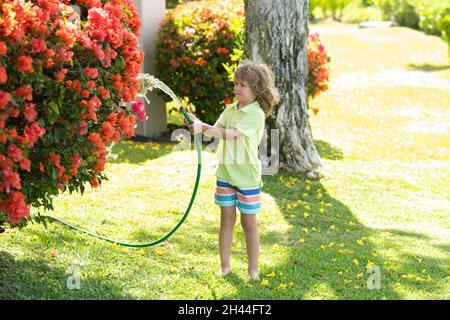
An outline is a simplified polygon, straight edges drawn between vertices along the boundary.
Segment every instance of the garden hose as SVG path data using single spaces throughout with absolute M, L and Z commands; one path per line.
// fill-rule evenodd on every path
M 201 149 L 202 151 L 201 135 L 197 133 L 194 137 L 195 144 L 197 148 L 197 155 L 198 159 L 196 180 L 189 204 L 182 218 L 174 228 L 161 238 L 151 242 L 145 243 L 129 243 L 116 240 L 106 237 L 97 234 L 83 229 L 68 223 L 53 216 L 44 216 L 52 220 L 59 222 L 68 227 L 102 240 L 119 245 L 127 247 L 148 247 L 153 246 L 165 241 L 174 234 L 177 229 L 183 224 L 187 217 L 191 209 L 195 199 L 197 192 L 200 180 L 201 172 Z M 192 124 L 191 120 L 188 116 L 184 107 L 180 106 L 180 110 L 188 123 Z

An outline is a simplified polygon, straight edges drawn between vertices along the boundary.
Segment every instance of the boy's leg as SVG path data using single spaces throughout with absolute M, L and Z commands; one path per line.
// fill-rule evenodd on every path
M 236 221 L 236 206 L 220 206 L 221 210 L 221 218 L 219 240 L 219 247 L 221 263 L 221 270 L 224 275 L 228 274 L 230 270 L 230 260 L 233 235 L 234 226 Z
M 258 266 L 260 243 L 259 234 L 257 225 L 256 214 L 241 214 L 241 224 L 244 230 L 246 239 L 246 245 L 248 257 L 248 271 L 251 278 L 255 279 L 259 278 L 258 270 Z

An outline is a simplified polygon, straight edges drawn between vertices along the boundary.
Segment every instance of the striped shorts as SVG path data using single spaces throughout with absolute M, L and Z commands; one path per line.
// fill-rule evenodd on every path
M 225 180 L 217 179 L 215 198 L 215 204 L 222 206 L 236 206 L 242 214 L 258 214 L 261 210 L 261 187 L 245 188 L 238 188 L 231 185 L 227 182 Z

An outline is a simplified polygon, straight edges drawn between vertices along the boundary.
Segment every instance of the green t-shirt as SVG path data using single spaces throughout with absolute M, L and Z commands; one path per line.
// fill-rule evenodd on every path
M 238 103 L 228 105 L 219 117 L 218 122 L 227 129 L 237 129 L 245 135 L 236 139 L 221 139 L 218 146 L 217 152 L 219 160 L 216 175 L 219 179 L 225 180 L 232 185 L 238 187 L 262 187 L 261 172 L 262 170 L 261 163 L 258 157 L 258 148 L 264 133 L 265 115 L 258 102 L 256 101 L 238 110 L 237 107 Z

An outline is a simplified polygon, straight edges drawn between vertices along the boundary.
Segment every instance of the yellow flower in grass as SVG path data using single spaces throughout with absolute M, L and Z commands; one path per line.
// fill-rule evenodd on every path
M 321 249 L 324 250 L 327 248 L 323 245 L 321 245 Z
M 310 206 L 309 205 L 305 205 L 305 210 L 310 210 Z
M 359 266 L 359 261 L 356 259 L 354 259 L 352 260 L 355 265 L 358 266 Z
M 300 229 L 305 233 L 308 234 L 308 230 L 309 229 L 305 228 Z
M 432 278 L 428 276 L 428 278 L 422 278 L 418 276 L 411 274 L 405 274 L 401 275 L 401 278 L 412 280 L 418 282 L 433 282 Z
M 353 250 L 347 249 L 342 249 L 337 251 L 340 253 L 349 253 L 349 254 L 353 253 Z
M 325 210 L 324 208 L 320 208 L 319 211 L 322 215 L 323 214 Z
M 304 238 L 301 238 L 296 242 L 303 243 L 305 242 L 305 239 Z
M 309 194 L 307 193 L 303 193 L 302 196 L 304 197 L 308 197 Z
M 282 283 L 277 287 L 280 289 L 284 289 L 288 286 L 286 284 Z
M 334 246 L 334 242 L 330 242 L 328 246 L 330 247 L 330 248 Z
M 345 245 L 344 243 L 340 243 L 338 244 L 337 245 L 337 246 L 342 247 L 346 246 Z
M 349 221 L 348 224 L 350 226 L 356 226 L 354 225 L 356 224 L 351 221 Z
M 305 188 L 305 190 L 310 190 L 310 186 L 308 184 Z
M 262 286 L 268 286 L 269 285 L 269 281 L 265 279 L 263 279 L 260 284 Z
M 276 275 L 276 274 L 273 270 L 273 272 L 267 275 L 267 277 L 275 277 Z
M 158 249 L 155 251 L 155 254 L 161 256 L 162 255 L 162 251 Z
M 366 265 L 366 269 L 370 269 L 374 266 L 373 262 L 369 260 Z
M 310 215 L 309 216 L 308 212 L 304 212 L 304 214 L 303 214 L 305 219 L 309 217 Z
M 357 276 L 358 280 L 359 279 L 363 278 L 363 273 L 359 273 Z
M 356 241 L 358 245 L 362 246 L 363 244 L 364 246 L 364 242 L 360 239 Z
M 331 231 L 336 229 L 335 225 L 331 225 L 329 228 L 330 232 Z

